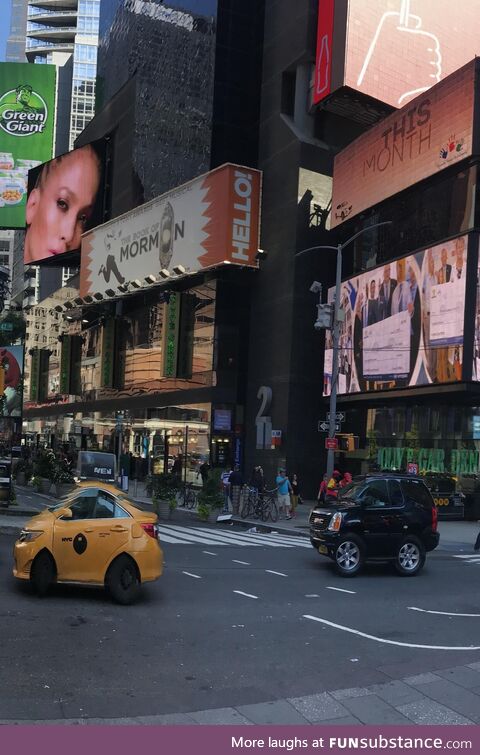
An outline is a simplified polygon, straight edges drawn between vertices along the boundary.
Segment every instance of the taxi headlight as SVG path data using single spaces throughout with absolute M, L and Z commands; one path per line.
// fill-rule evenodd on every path
M 19 537 L 20 542 L 27 542 L 32 541 L 39 537 L 44 532 L 42 531 L 33 531 L 22 529 L 20 535 L 20 539 Z

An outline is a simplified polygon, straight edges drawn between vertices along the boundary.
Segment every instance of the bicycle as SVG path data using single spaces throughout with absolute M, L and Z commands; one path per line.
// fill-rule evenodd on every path
M 263 496 L 262 507 L 261 515 L 262 521 L 266 522 L 270 518 L 272 522 L 277 522 L 279 514 L 276 493 L 277 495 L 277 488 L 271 490 L 266 490 Z
M 247 518 L 250 515 L 254 516 L 257 507 L 258 497 L 258 492 L 256 488 L 247 487 L 243 492 L 243 504 L 241 509 L 240 514 L 243 519 Z
M 180 504 L 181 507 L 185 507 L 190 510 L 196 507 L 197 503 L 197 492 L 194 488 L 192 483 L 187 482 L 182 485 L 179 492 Z

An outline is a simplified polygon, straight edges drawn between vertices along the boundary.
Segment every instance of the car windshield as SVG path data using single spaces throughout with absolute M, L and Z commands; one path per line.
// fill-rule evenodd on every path
M 456 484 L 455 479 L 450 477 L 425 476 L 425 482 L 430 491 L 439 493 L 450 494 L 455 492 Z
M 351 499 L 358 500 L 361 498 L 366 486 L 366 481 L 358 482 L 354 481 L 338 491 L 338 499 Z

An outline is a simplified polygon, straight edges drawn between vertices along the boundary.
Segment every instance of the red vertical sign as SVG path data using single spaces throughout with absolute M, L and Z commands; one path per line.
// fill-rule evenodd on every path
M 317 40 L 315 75 L 313 98 L 314 105 L 319 102 L 331 92 L 331 72 L 334 18 L 334 0 L 319 0 L 318 17 Z

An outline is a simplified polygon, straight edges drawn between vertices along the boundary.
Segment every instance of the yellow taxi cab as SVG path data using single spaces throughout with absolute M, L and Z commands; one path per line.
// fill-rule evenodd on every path
M 116 602 L 126 605 L 132 603 L 137 597 L 142 583 L 157 580 L 163 572 L 163 554 L 158 538 L 156 514 L 140 510 L 113 485 L 91 481 L 80 483 L 68 498 L 36 515 L 27 522 L 14 546 L 14 560 L 13 575 L 20 579 L 29 580 L 38 594 L 44 595 L 53 583 L 76 583 L 105 586 Z

